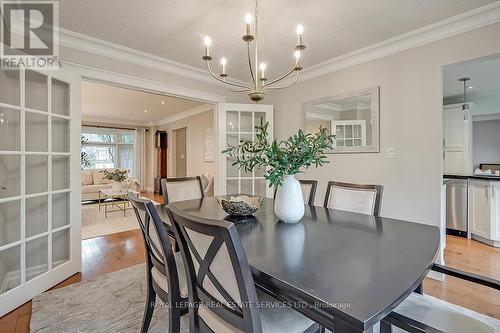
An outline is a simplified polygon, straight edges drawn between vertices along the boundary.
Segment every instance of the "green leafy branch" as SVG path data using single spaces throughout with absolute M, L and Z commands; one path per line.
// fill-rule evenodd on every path
M 303 171 L 311 166 L 320 167 L 329 162 L 324 152 L 328 149 L 332 149 L 334 144 L 335 136 L 330 134 L 326 128 L 321 127 L 318 133 L 312 134 L 311 133 L 305 134 L 300 128 L 298 133 L 285 140 L 278 142 L 276 138 L 271 142 L 268 137 L 268 131 L 269 123 L 264 121 L 262 117 L 259 125 L 255 127 L 255 141 L 247 140 L 240 140 L 240 144 L 236 147 L 229 145 L 227 149 L 222 152 L 236 160 L 231 164 L 247 172 L 252 172 L 255 168 L 266 169 L 265 179 L 269 181 L 270 186 L 281 186 L 285 175 L 294 175 Z

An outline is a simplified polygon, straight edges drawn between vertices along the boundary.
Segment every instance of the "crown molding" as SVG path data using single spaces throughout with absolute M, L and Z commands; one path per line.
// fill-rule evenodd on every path
M 337 57 L 332 59 L 303 69 L 299 81 L 304 81 L 308 80 L 344 69 L 404 51 L 447 38 L 489 25 L 500 22 L 500 2 L 496 2 L 458 15 L 415 30 L 407 33 Z
M 157 70 L 167 73 L 180 76 L 186 78 L 220 86 L 223 86 L 223 84 L 213 79 L 205 70 L 141 51 L 79 33 L 62 28 L 59 28 L 59 41 L 60 45 L 82 51 L 103 56 Z M 242 84 L 245 82 L 235 79 L 233 81 Z
M 214 105 L 206 104 L 207 105 L 202 105 L 172 116 L 167 117 L 154 123 L 154 125 L 158 126 L 162 126 L 167 124 L 173 122 L 189 117 L 190 117 L 209 111 L 214 110 Z
M 495 2 L 415 30 L 369 46 L 311 66 L 303 69 L 299 81 L 305 81 L 350 67 L 404 51 L 473 30 L 489 25 L 500 22 L 500 2 Z M 224 86 L 219 82 L 213 79 L 207 72 L 202 69 L 113 43 L 61 28 L 59 28 L 59 40 L 61 45 L 74 49 L 115 59 L 191 79 L 219 86 Z M 246 82 L 239 80 L 233 80 L 238 83 L 243 84 Z

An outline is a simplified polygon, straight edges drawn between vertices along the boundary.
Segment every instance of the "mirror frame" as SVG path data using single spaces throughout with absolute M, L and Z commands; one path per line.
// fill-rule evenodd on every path
M 330 102 L 335 102 L 336 100 L 361 96 L 370 94 L 372 98 L 371 105 L 371 116 L 373 127 L 372 144 L 368 146 L 348 147 L 337 147 L 330 151 L 324 152 L 327 154 L 363 153 L 380 153 L 380 115 L 379 117 L 380 109 L 380 86 L 376 86 L 370 88 L 357 90 L 355 91 L 343 94 L 329 96 L 309 101 L 302 103 L 303 117 L 304 120 L 303 127 L 304 132 L 306 132 L 307 112 L 308 107 L 319 104 Z

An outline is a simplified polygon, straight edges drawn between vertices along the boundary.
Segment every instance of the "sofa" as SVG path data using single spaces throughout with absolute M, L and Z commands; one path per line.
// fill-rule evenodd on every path
M 99 191 L 102 189 L 110 189 L 112 185 L 112 181 L 105 179 L 105 174 L 100 171 L 106 170 L 111 171 L 115 169 L 86 169 L 81 171 L 81 201 L 95 200 L 99 200 Z M 123 183 L 123 188 L 128 189 L 135 191 L 140 191 L 141 184 L 135 179 L 129 176 Z

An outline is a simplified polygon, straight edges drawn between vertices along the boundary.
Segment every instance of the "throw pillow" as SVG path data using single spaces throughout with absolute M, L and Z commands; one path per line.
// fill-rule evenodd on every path
M 82 186 L 91 185 L 93 184 L 93 180 L 92 171 L 86 170 L 82 170 L 81 173 L 81 184 Z

